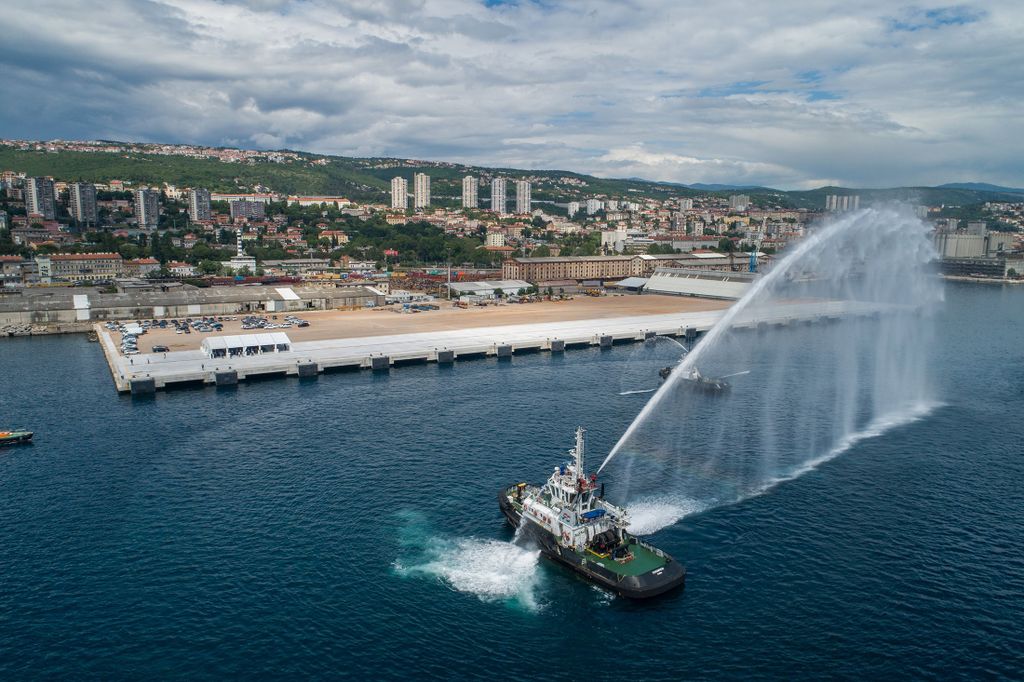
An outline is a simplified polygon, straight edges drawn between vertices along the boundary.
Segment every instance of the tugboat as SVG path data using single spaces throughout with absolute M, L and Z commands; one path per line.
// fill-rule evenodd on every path
M 28 431 L 0 431 L 0 446 L 20 444 L 25 444 L 30 442 L 34 434 Z
M 593 582 L 624 597 L 642 599 L 660 595 L 683 585 L 685 581 L 685 567 L 669 555 L 628 532 L 629 516 L 625 510 L 606 501 L 598 492 L 596 475 L 586 476 L 584 465 L 584 428 L 576 429 L 575 447 L 569 451 L 570 462 L 555 468 L 547 483 L 542 486 L 519 483 L 501 490 L 498 495 L 499 507 L 511 526 L 519 528 L 537 543 L 546 556 L 571 568 Z

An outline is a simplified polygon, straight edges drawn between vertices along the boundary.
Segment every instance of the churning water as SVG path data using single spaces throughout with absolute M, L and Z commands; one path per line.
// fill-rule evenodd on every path
M 771 269 L 680 362 L 615 445 L 602 465 L 616 480 L 616 495 L 631 504 L 638 532 L 650 532 L 697 511 L 747 498 L 841 453 L 858 441 L 925 415 L 936 403 L 926 367 L 933 335 L 933 314 L 942 299 L 941 283 L 928 266 L 934 257 L 926 225 L 904 207 L 862 210 L 839 218 L 810 234 Z M 721 393 L 700 391 L 689 378 L 695 369 L 705 376 L 728 378 L 731 388 Z M 827 315 L 809 323 L 795 318 L 795 306 L 824 311 Z M 784 324 L 757 324 L 767 318 Z

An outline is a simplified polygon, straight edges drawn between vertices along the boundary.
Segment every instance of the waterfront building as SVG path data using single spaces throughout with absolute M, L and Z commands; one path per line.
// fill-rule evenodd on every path
M 500 215 L 506 215 L 506 179 L 502 178 L 494 178 L 491 183 L 491 210 Z
M 59 282 L 108 281 L 124 275 L 124 263 L 122 257 L 115 253 L 85 253 L 81 254 L 50 254 L 37 256 L 35 259 L 41 284 Z
M 406 179 L 401 177 L 393 177 L 391 183 L 391 208 L 405 210 L 408 208 L 408 183 Z
M 159 196 L 157 191 L 150 189 L 139 189 L 134 191 L 135 204 L 134 208 L 137 221 L 138 227 L 142 229 L 157 229 L 159 222 Z
M 92 183 L 78 182 L 69 185 L 69 209 L 72 216 L 80 223 L 95 225 L 98 220 L 96 189 Z
M 26 209 L 29 216 L 40 216 L 46 220 L 54 220 L 56 216 L 56 207 L 54 181 L 50 178 L 40 177 L 32 177 L 27 179 L 25 195 Z
M 428 207 L 431 203 L 430 186 L 430 176 L 424 173 L 416 173 L 414 176 L 414 209 L 419 209 Z
M 701 260 L 692 254 L 661 255 L 643 255 L 621 255 L 615 256 L 510 258 L 503 263 L 503 278 L 508 279 L 521 279 L 535 283 L 551 281 L 576 280 L 604 280 L 634 276 L 648 276 L 659 266 L 678 267 L 681 263 Z M 716 260 L 723 260 L 728 266 L 728 259 L 723 256 Z M 713 254 L 717 257 L 722 254 Z
M 478 208 L 478 192 L 479 182 L 477 178 L 471 175 L 466 175 L 462 181 L 462 208 Z
M 265 206 L 262 202 L 243 200 L 230 201 L 230 216 L 233 221 L 238 219 L 249 220 L 263 220 L 265 217 Z
M 516 214 L 528 214 L 531 210 L 531 183 L 526 180 L 516 180 Z
M 189 217 L 192 222 L 207 221 L 211 220 L 212 215 L 211 210 L 211 196 L 208 190 L 200 188 L 194 188 L 189 191 Z

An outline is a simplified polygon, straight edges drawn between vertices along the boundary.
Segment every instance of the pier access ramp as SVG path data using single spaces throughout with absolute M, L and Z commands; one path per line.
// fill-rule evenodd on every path
M 291 350 L 291 342 L 286 333 L 279 332 L 241 335 L 213 336 L 205 338 L 200 346 L 204 354 L 210 358 L 216 358 L 255 355 L 266 353 L 283 352 Z

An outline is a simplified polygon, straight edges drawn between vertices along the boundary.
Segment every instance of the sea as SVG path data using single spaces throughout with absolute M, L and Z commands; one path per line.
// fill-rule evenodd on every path
M 35 444 L 0 450 L 0 679 L 183 679 L 270 678 L 614 680 L 767 679 L 1024 679 L 1024 288 L 949 283 L 936 324 L 936 350 L 930 361 L 937 401 L 914 419 L 895 420 L 796 476 L 749 498 L 701 510 L 645 509 L 642 521 L 650 540 L 687 564 L 686 589 L 651 602 L 634 602 L 608 594 L 514 542 L 496 506 L 496 491 L 513 481 L 543 480 L 571 446 L 576 425 L 585 425 L 593 464 L 606 454 L 646 401 L 666 358 L 633 346 L 397 368 L 386 374 L 359 372 L 245 383 L 231 389 L 191 388 L 139 399 L 116 394 L 100 349 L 80 335 L 0 340 L 0 426 L 34 430 Z

